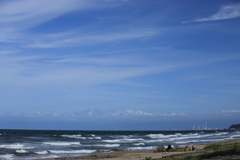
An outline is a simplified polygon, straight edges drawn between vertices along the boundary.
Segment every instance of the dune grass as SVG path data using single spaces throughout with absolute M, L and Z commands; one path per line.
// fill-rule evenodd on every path
M 200 150 L 193 152 L 186 152 L 182 154 L 177 154 L 164 157 L 165 160 L 196 160 L 209 159 L 215 157 L 221 156 L 232 155 L 238 153 L 240 153 L 240 147 L 239 143 L 235 142 L 235 143 L 228 142 L 230 143 L 214 143 L 204 146 L 206 147 L 202 150 Z M 159 160 L 162 158 L 154 159 L 150 157 L 146 157 L 145 160 Z

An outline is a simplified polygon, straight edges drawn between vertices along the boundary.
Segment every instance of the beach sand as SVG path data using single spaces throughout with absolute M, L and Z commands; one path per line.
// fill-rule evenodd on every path
M 89 160 L 145 160 L 145 157 L 160 158 L 165 158 L 168 156 L 176 154 L 181 154 L 188 153 L 184 151 L 184 148 L 186 147 L 178 147 L 177 150 L 179 151 L 175 152 L 161 153 L 162 152 L 153 153 L 153 150 L 145 151 L 122 151 L 106 153 L 94 154 L 89 155 L 85 156 L 76 157 L 70 158 L 65 157 L 59 158 L 43 159 L 46 160 Z M 240 155 L 224 155 L 226 156 L 222 156 L 213 158 L 211 159 L 220 160 L 225 160 L 229 159 L 230 160 L 240 160 Z M 194 145 L 194 146 L 196 149 L 196 151 L 200 150 L 204 150 L 202 149 L 208 144 L 203 144 L 201 145 Z M 222 142 L 219 143 L 236 143 L 234 142 L 240 143 L 240 139 L 236 139 L 234 140 L 233 140 Z M 34 159 L 37 160 L 44 160 L 42 159 Z

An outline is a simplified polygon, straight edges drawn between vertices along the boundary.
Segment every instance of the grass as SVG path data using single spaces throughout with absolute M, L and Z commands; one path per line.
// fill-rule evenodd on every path
M 232 143 L 228 142 L 230 143 L 215 143 L 207 145 L 203 150 L 199 150 L 194 152 L 187 152 L 182 154 L 178 154 L 167 156 L 169 157 L 163 158 L 166 160 L 198 160 L 207 159 L 220 156 L 231 155 L 235 154 L 240 152 L 240 145 L 237 143 Z M 146 157 L 145 160 L 159 160 L 162 158 L 154 159 L 150 157 Z

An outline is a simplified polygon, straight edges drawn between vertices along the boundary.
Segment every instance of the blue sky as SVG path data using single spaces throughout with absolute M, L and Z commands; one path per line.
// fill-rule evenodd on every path
M 22 0 L 18 1 L 12 0 L 0 0 L 0 112 L 27 112 L 33 110 L 42 110 L 66 112 L 79 111 L 91 108 L 103 110 L 118 110 L 131 109 L 159 113 L 187 113 L 191 114 L 215 112 L 221 110 L 239 110 L 240 97 L 240 1 L 234 0 L 153 0 L 38 0 Z

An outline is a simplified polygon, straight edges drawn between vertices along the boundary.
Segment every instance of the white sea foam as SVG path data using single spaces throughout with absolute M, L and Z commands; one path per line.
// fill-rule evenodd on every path
M 88 135 L 84 135 L 84 137 L 95 137 L 95 135 L 93 134 L 86 134 Z
M 22 144 L 17 143 L 15 144 L 10 144 L 4 145 L 0 145 L 0 148 L 15 149 L 21 149 L 25 146 Z
M 146 136 L 149 136 L 147 137 L 154 138 L 165 138 L 176 137 L 179 135 L 170 135 L 156 134 L 150 134 Z
M 101 137 L 88 137 L 85 139 L 101 139 Z
M 132 141 L 130 142 L 137 141 L 143 141 L 145 139 L 139 138 L 135 139 L 122 139 L 125 141 Z
M 226 140 L 224 139 L 207 139 L 205 140 L 197 140 L 183 141 L 175 142 L 176 144 L 180 144 L 193 143 L 207 142 L 216 142 Z
M 94 146 L 107 147 L 119 147 L 121 145 L 119 144 L 97 144 L 99 145 L 94 145 Z
M 15 157 L 14 156 L 13 154 L 8 154 L 4 155 L 0 155 L 0 159 L 7 160 L 11 160 Z
M 63 146 L 76 145 L 81 145 L 80 142 L 43 142 L 43 144 L 57 146 Z
M 200 142 L 196 140 L 191 140 L 193 141 L 183 141 L 175 142 L 176 144 L 180 144 L 193 143 Z
M 118 143 L 129 142 L 133 142 L 138 141 L 136 142 L 143 141 L 145 140 L 141 138 L 131 139 L 124 138 L 126 139 L 122 139 L 108 140 L 103 140 L 103 142 L 112 143 Z
M 240 135 L 235 135 L 231 136 L 231 138 L 235 138 L 240 137 Z
M 34 153 L 38 154 L 48 154 L 48 152 L 46 151 L 39 151 Z
M 161 142 L 165 141 L 162 139 L 155 139 L 153 140 L 145 140 L 142 142 L 148 143 Z M 170 140 L 168 139 L 167 139 L 168 141 Z
M 200 138 L 215 136 L 215 134 L 205 134 L 201 135 L 197 134 L 189 134 L 187 135 L 183 135 L 180 137 L 178 137 L 170 138 L 169 141 L 183 140 L 186 139 L 202 139 Z M 222 135 L 226 133 L 221 133 L 218 135 Z
M 183 135 L 180 133 L 175 133 L 175 135 Z
M 85 139 L 87 138 L 80 136 L 82 135 L 61 135 L 61 137 L 69 138 L 78 139 Z
M 12 144 L 0 145 L 0 148 L 15 149 L 32 149 L 35 147 L 26 147 L 22 144 L 16 143 L 14 144 Z
M 132 145 L 138 145 L 136 146 L 145 145 L 145 143 L 144 143 L 135 143 Z
M 110 143 L 114 143 L 121 142 L 121 140 L 117 139 L 115 140 L 101 140 L 104 142 Z
M 38 159 L 42 159 L 55 158 L 59 158 L 59 156 L 55 155 L 48 155 L 50 156 L 45 156 L 37 157 Z
M 67 153 L 72 154 L 85 153 L 89 153 L 87 154 L 95 152 L 97 150 L 70 150 L 66 151 L 62 150 L 49 150 L 49 152 L 56 154 L 69 154 Z
M 229 133 L 227 132 L 219 132 L 221 133 L 216 133 L 213 135 L 218 136 L 224 135 Z
M 20 150 L 16 150 L 17 153 L 27 153 L 28 151 L 22 149 Z

